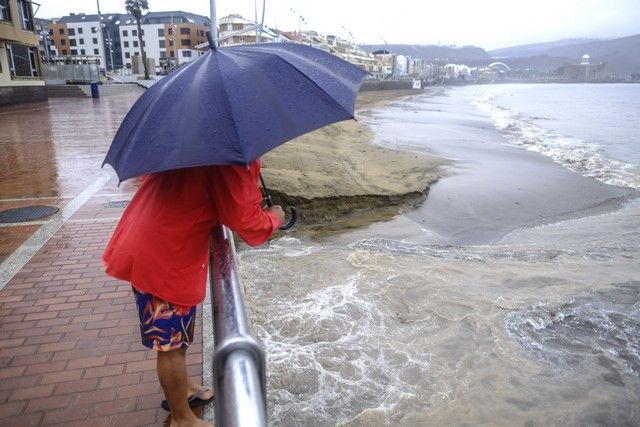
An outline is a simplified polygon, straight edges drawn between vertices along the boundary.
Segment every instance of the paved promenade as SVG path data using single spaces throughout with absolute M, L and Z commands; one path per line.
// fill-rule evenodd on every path
M 145 350 L 140 343 L 135 306 L 129 285 L 105 276 L 100 256 L 126 204 L 135 190 L 135 182 L 119 186 L 110 167 L 100 167 L 111 140 L 121 120 L 141 92 L 136 88 L 132 94 L 98 99 L 52 99 L 48 102 L 0 108 L 0 210 L 37 205 L 55 206 L 61 210 L 54 216 L 26 223 L 0 223 L 0 414 L 0 426 L 47 425 L 76 426 L 161 426 L 169 414 L 159 407 L 163 397 L 156 377 L 154 352 Z M 199 340 L 189 352 L 189 373 L 195 377 L 202 377 L 202 344 Z M 201 339 L 201 323 L 199 319 L 197 336 Z

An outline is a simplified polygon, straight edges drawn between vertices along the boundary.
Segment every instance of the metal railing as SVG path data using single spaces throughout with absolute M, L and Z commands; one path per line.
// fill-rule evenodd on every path
M 42 58 L 41 67 L 42 74 L 45 80 L 52 81 L 62 81 L 72 83 L 90 83 L 100 81 L 100 71 L 97 57 L 82 56 L 70 57 L 59 56 L 57 57 L 46 57 Z
M 266 426 L 267 413 L 266 408 L 266 367 L 264 350 L 255 338 L 250 335 L 247 324 L 240 282 L 236 267 L 235 248 L 232 232 L 226 227 L 219 224 L 212 230 L 210 241 L 210 270 L 211 296 L 215 335 L 215 351 L 213 361 L 213 378 L 216 394 L 216 406 L 215 410 L 216 426 Z

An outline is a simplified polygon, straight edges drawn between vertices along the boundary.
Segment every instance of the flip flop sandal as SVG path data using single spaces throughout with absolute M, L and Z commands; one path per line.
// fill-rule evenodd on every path
M 188 402 L 190 407 L 204 406 L 208 404 L 214 400 L 215 396 L 214 395 L 207 399 L 200 398 L 200 395 L 207 389 L 202 389 L 193 395 L 188 398 Z M 167 400 L 162 400 L 161 405 L 162 409 L 167 411 L 171 411 Z

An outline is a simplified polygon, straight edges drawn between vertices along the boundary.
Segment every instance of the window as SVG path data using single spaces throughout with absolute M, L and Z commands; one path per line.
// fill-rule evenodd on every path
M 77 55 L 77 49 L 71 49 L 71 55 Z
M 129 52 L 125 52 L 125 58 L 128 59 L 130 58 L 130 54 Z
M 170 57 L 172 58 L 176 57 L 174 55 L 174 51 L 170 51 Z
M 70 39 L 69 41 L 69 45 L 72 46 L 77 46 L 77 44 L 76 39 Z
M 59 30 L 59 34 L 61 35 L 65 35 L 65 31 L 64 28 L 60 28 Z
M 68 30 L 68 34 L 71 36 L 75 36 L 75 29 L 73 28 L 69 28 Z
M 141 29 L 140 31 L 140 35 L 143 36 L 144 36 L 144 29 Z
M 132 36 L 135 36 L 133 37 L 137 36 L 137 30 L 132 30 Z
M 124 41 L 123 44 L 124 47 L 127 48 L 129 47 L 129 43 L 128 41 Z
M 180 29 L 180 34 L 185 35 L 190 35 L 190 29 L 188 28 L 183 28 L 185 27 L 181 28 Z
M 163 28 L 159 28 L 158 31 L 158 37 L 164 37 L 164 30 Z
M 189 39 L 182 39 L 181 42 L 181 46 L 190 46 L 191 44 L 191 40 Z
M 184 50 L 183 53 L 183 57 L 190 57 L 192 56 L 192 52 L 188 50 Z
M 91 33 L 94 34 L 97 32 L 97 28 L 95 27 L 91 27 Z
M 227 26 L 227 31 L 232 31 L 233 29 L 233 27 L 231 23 L 228 23 Z
M 99 55 L 99 49 L 94 49 L 94 55 Z
M 142 44 L 143 45 L 141 46 L 146 47 L 146 43 L 143 39 Z
M 63 49 L 62 52 L 63 55 L 67 55 L 68 53 L 69 52 L 65 49 Z
M 80 52 L 81 55 L 86 55 L 86 53 L 85 49 L 81 49 Z
M 9 0 L 0 0 L 0 21 L 11 21 L 11 15 L 9 5 Z
M 10 73 L 11 77 L 37 77 L 38 73 L 37 56 L 36 49 L 25 45 L 17 44 L 6 44 Z
M 169 46 L 174 46 L 174 41 L 173 40 L 169 40 Z
M 65 46 L 66 44 L 66 39 L 61 39 L 61 45 Z
M 48 32 L 49 35 L 52 36 L 53 36 L 53 29 L 50 28 Z
M 165 40 L 159 40 L 159 48 L 165 48 Z
M 84 39 L 80 38 L 82 39 L 79 39 L 79 43 L 80 45 L 84 45 Z
M 128 32 L 127 30 L 123 30 L 122 33 L 123 36 L 126 37 L 128 36 Z
M 19 6 L 22 24 L 22 29 L 32 31 L 34 30 L 33 15 L 32 9 L 31 2 L 26 0 L 19 0 Z
M 171 35 L 173 34 L 173 29 L 171 28 L 168 29 L 168 34 Z
M 83 34 L 83 28 L 79 27 L 78 29 L 77 27 L 78 34 Z
M 92 40 L 93 44 L 98 44 L 98 40 L 97 38 L 93 38 Z
M 165 51 L 161 51 L 160 54 L 160 59 L 166 59 L 166 53 Z
M 133 47 L 139 47 L 139 45 L 138 41 L 133 41 Z

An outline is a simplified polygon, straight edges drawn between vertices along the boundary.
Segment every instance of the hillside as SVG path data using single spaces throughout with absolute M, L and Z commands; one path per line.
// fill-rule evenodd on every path
M 562 40 L 557 42 L 520 46 L 494 50 L 490 52 L 494 57 L 500 57 L 501 61 L 516 69 L 523 68 L 533 68 L 543 71 L 550 71 L 558 64 L 569 63 L 574 64 L 579 62 L 584 54 L 589 54 L 591 63 L 605 62 L 609 73 L 622 76 L 636 73 L 640 73 L 640 34 L 621 38 L 604 40 Z M 532 52 L 539 52 L 535 55 L 526 56 Z
M 525 57 L 499 58 L 499 61 L 506 64 L 513 70 L 520 70 L 529 69 L 544 72 L 552 73 L 560 67 L 569 64 L 576 63 L 575 60 L 565 57 L 553 57 L 546 55 L 535 55 L 537 56 Z
M 640 73 L 640 34 L 627 37 L 609 40 L 596 41 L 574 45 L 553 48 L 549 52 L 549 56 L 563 56 L 577 60 L 581 58 L 585 54 L 589 54 L 593 63 L 606 62 L 608 71 L 622 75 L 636 73 Z
M 495 50 L 488 52 L 481 48 L 474 46 L 453 47 L 430 45 L 405 45 L 401 44 L 367 45 L 360 46 L 366 51 L 371 52 L 379 50 L 386 50 L 393 53 L 422 59 L 429 62 L 440 63 L 461 63 L 473 66 L 484 66 L 498 59 L 515 70 L 530 69 L 547 72 L 552 72 L 562 65 L 579 63 L 584 54 L 589 54 L 591 63 L 605 62 L 607 72 L 613 75 L 624 76 L 640 73 L 640 34 L 621 38 L 604 40 L 584 39 L 569 39 L 552 42 L 509 47 Z
M 566 46 L 596 41 L 595 39 L 564 39 L 559 41 L 522 45 L 504 48 L 487 51 L 493 58 L 521 58 L 547 55 L 551 49 Z
M 431 45 L 416 45 L 394 44 L 382 44 L 380 45 L 362 45 L 361 47 L 368 52 L 373 52 L 379 50 L 386 50 L 393 53 L 409 56 L 416 58 L 421 58 L 426 61 L 432 62 L 449 63 L 473 63 L 490 61 L 491 57 L 484 49 L 473 46 L 454 47 Z

